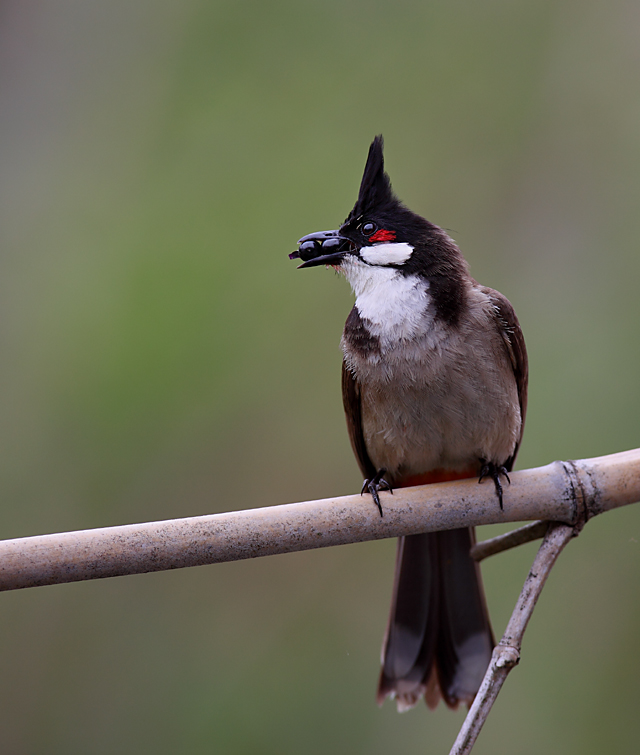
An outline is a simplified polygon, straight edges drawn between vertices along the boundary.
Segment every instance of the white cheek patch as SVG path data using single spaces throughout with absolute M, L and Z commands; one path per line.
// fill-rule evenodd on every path
M 366 262 L 371 265 L 379 265 L 402 264 L 410 258 L 415 247 L 403 242 L 401 243 L 382 243 L 370 246 L 362 247 L 360 251 L 360 257 Z

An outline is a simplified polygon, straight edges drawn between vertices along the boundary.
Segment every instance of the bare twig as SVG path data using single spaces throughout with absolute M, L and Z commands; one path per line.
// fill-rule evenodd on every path
M 0 590 L 6 590 L 187 567 L 391 537 L 486 524 L 539 519 L 559 521 L 574 525 L 583 510 L 588 518 L 612 508 L 640 501 L 640 449 L 628 452 L 576 462 L 555 462 L 547 466 L 513 473 L 505 495 L 503 512 L 497 505 L 493 486 L 470 480 L 406 488 L 381 495 L 384 514 L 382 518 L 368 496 L 350 496 L 206 516 L 0 541 Z
M 501 535 L 483 541 L 475 544 L 471 549 L 470 554 L 473 559 L 478 562 L 488 557 L 512 548 L 537 539 L 543 538 L 547 531 L 549 525 L 549 521 L 536 521 Z
M 506 678 L 511 669 L 519 663 L 522 638 L 539 596 L 552 567 L 563 548 L 576 533 L 575 528 L 559 523 L 551 523 L 536 556 L 502 639 L 494 649 L 493 655 L 479 691 L 470 709 L 451 751 L 449 755 L 466 755 L 470 752 Z

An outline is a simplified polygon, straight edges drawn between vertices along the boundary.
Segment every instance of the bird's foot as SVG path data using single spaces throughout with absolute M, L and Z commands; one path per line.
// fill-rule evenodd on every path
M 503 490 L 500 478 L 503 475 L 510 484 L 510 480 L 507 469 L 503 466 L 495 464 L 494 462 L 487 462 L 483 461 L 483 465 L 480 472 L 479 483 L 482 483 L 485 478 L 491 477 L 494 483 L 499 502 L 500 509 L 503 510 Z
M 390 484 L 384 479 L 384 474 L 388 471 L 384 468 L 380 468 L 373 478 L 364 480 L 361 492 L 361 496 L 366 490 L 370 493 L 379 511 L 381 518 L 383 514 L 382 508 L 379 496 L 379 491 L 384 490 L 393 493 L 393 490 Z

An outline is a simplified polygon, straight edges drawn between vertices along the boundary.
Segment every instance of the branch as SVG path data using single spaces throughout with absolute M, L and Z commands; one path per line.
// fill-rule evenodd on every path
M 488 557 L 537 539 L 543 538 L 548 529 L 549 521 L 536 521 L 501 535 L 483 541 L 473 545 L 470 551 L 470 555 L 475 561 L 479 562 Z
M 558 523 L 551 523 L 541 545 L 524 585 L 502 639 L 494 649 L 492 658 L 480 688 L 469 711 L 449 755 L 468 755 L 472 748 L 506 678 L 511 669 L 519 663 L 522 639 L 528 623 L 550 571 L 563 548 L 576 533 L 573 527 Z
M 572 525 L 610 509 L 640 501 L 640 449 L 626 452 L 577 462 L 558 462 L 539 468 L 512 473 L 512 483 L 505 492 L 504 512 L 497 506 L 493 484 L 470 480 L 406 488 L 381 495 L 384 513 L 382 518 L 368 496 L 358 495 L 189 518 L 0 541 L 0 591 L 188 567 L 425 532 L 480 525 L 538 519 L 560 521 Z

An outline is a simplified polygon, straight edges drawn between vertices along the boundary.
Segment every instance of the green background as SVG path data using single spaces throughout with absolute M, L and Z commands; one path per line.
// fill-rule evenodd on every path
M 636 2 L 569 0 L 244 2 L 15 0 L 0 4 L 0 538 L 240 509 L 356 492 L 361 480 L 347 440 L 341 408 L 339 336 L 352 299 L 347 284 L 325 270 L 297 271 L 287 256 L 302 234 L 336 227 L 352 208 L 371 137 L 385 134 L 387 167 L 397 192 L 411 208 L 452 231 L 480 282 L 505 292 L 519 314 L 528 344 L 531 369 L 529 413 L 519 467 L 611 453 L 640 445 L 639 337 L 640 221 L 640 15 Z M 374 703 L 379 651 L 391 587 L 394 544 L 389 541 L 196 569 L 7 593 L 0 598 L 0 751 L 14 755 L 145 753 L 446 753 L 464 714 L 420 706 L 404 716 Z M 632 506 L 593 521 L 560 559 L 531 622 L 520 667 L 511 675 L 474 751 L 487 754 L 636 752 L 640 695 L 640 510 Z M 501 633 L 536 549 L 531 545 L 487 562 L 483 572 L 496 631 Z

